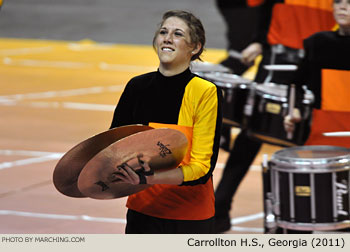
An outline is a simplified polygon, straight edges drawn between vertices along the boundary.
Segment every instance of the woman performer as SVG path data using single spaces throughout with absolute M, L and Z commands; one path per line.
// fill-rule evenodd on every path
M 129 196 L 127 202 L 127 218 L 126 233 L 212 233 L 214 222 L 214 195 L 212 175 L 218 156 L 220 131 L 222 118 L 221 105 L 221 93 L 214 84 L 192 73 L 190 69 L 190 62 L 199 58 L 203 51 L 205 43 L 205 32 L 200 20 L 190 13 L 185 11 L 169 11 L 164 14 L 160 26 L 156 32 L 153 41 L 153 45 L 159 59 L 159 67 L 157 71 L 132 78 L 127 84 L 115 110 L 111 128 L 124 125 L 139 124 L 148 125 L 155 128 L 162 127 L 168 127 L 175 128 L 185 133 L 191 147 L 186 158 L 178 168 L 150 173 L 138 174 L 134 171 L 143 167 L 147 170 L 151 170 L 146 159 L 136 162 L 132 160 L 120 168 L 116 177 L 130 184 L 138 184 L 142 183 L 154 185 L 144 190 Z

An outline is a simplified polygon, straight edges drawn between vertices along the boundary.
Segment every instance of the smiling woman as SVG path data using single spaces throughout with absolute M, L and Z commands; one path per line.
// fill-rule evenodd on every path
M 160 61 L 159 71 L 166 75 L 171 75 L 179 73 L 185 70 L 193 60 L 199 59 L 203 51 L 205 43 L 205 31 L 200 21 L 193 16 L 187 15 L 183 12 L 177 11 L 170 11 L 164 14 L 162 22 L 153 39 L 153 46 L 157 53 Z M 170 70 L 169 74 L 165 72 Z
M 115 110 L 111 128 L 127 125 L 136 124 L 148 125 L 154 128 L 170 128 L 179 130 L 185 134 L 189 143 L 187 154 L 182 162 L 177 168 L 153 171 L 147 161 L 148 157 L 142 154 L 142 160 L 136 158 L 128 161 L 114 172 L 115 177 L 126 183 L 137 184 L 143 183 L 153 185 L 146 189 L 128 197 L 127 206 L 128 207 L 126 233 L 211 233 L 214 220 L 214 197 L 212 175 L 218 157 L 220 130 L 222 118 L 221 107 L 221 93 L 214 84 L 194 74 L 190 70 L 191 61 L 198 59 L 203 51 L 205 40 L 205 34 L 201 21 L 192 14 L 184 11 L 170 11 L 165 13 L 153 40 L 153 46 L 158 55 L 159 63 L 158 71 L 144 74 L 133 78 L 128 82 Z
M 188 67 L 191 60 L 192 56 L 198 52 L 201 47 L 201 44 L 191 44 L 191 40 L 187 26 L 185 22 L 180 19 L 176 17 L 170 17 L 164 22 L 155 41 L 156 45 L 156 49 L 159 57 L 160 62 L 159 69 L 163 74 L 167 76 L 179 73 L 183 71 Z

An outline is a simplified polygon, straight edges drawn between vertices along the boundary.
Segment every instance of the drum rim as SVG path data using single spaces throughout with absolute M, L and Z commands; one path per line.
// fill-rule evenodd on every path
M 318 145 L 311 146 L 296 146 L 282 149 L 274 153 L 271 158 L 269 162 L 270 163 L 282 166 L 283 167 L 272 168 L 278 170 L 283 170 L 287 169 L 291 170 L 308 171 L 311 169 L 314 171 L 337 170 L 346 170 L 350 168 L 350 150 L 347 148 L 338 146 Z M 294 151 L 297 150 L 310 150 L 308 151 L 317 150 L 337 150 L 345 152 L 348 152 L 348 154 L 331 157 L 325 158 L 305 158 L 293 157 L 281 156 L 281 153 L 285 153 L 287 151 Z
M 277 165 L 274 167 L 270 166 L 271 170 L 277 171 L 279 172 L 294 173 L 303 174 L 320 173 L 341 172 L 349 171 L 350 169 L 350 165 L 346 165 L 342 166 L 338 165 L 339 166 L 331 166 L 326 164 L 318 165 L 320 164 L 315 165 L 314 163 L 311 167 L 311 165 L 307 165 L 289 166 L 284 163 L 274 163 Z
M 226 85 L 229 84 L 234 86 L 239 85 L 244 85 L 248 86 L 252 84 L 253 82 L 252 80 L 245 78 L 235 74 L 224 72 L 203 72 L 203 77 L 208 79 L 215 83 L 221 83 Z M 234 77 L 231 82 L 228 78 L 227 80 L 222 79 L 228 77 L 226 76 L 230 76 Z M 220 79 L 221 76 L 225 76 L 224 77 Z
M 204 62 L 200 61 L 194 61 L 192 62 L 190 67 L 191 71 L 192 72 L 199 75 L 203 73 L 222 72 L 228 73 L 232 72 L 229 68 L 221 64 L 218 64 L 205 61 Z
M 348 152 L 348 154 L 336 156 L 336 157 L 333 158 L 343 157 L 346 156 L 350 158 L 350 149 L 345 147 L 338 146 L 324 145 L 306 145 L 302 146 L 297 146 L 289 147 L 276 151 L 272 156 L 272 158 L 277 158 L 290 159 L 294 160 L 295 159 L 313 159 L 311 160 L 322 159 L 320 158 L 300 158 L 280 156 L 280 154 L 287 151 L 304 150 L 310 150 L 308 151 L 318 150 L 322 151 L 323 150 L 338 150 L 346 152 Z
M 335 230 L 350 227 L 350 220 L 346 220 L 342 221 L 327 223 L 311 223 L 291 222 L 283 220 L 277 220 L 277 226 L 279 226 L 283 228 L 299 230 L 320 230 L 318 231 Z
M 271 82 L 269 83 L 260 83 L 257 85 L 256 86 L 256 93 L 262 93 L 262 95 L 260 96 L 267 98 L 271 97 L 273 98 L 283 98 L 287 99 L 288 87 L 288 85 L 283 84 L 279 84 Z M 285 93 L 281 95 L 275 93 L 279 93 L 277 92 L 265 92 L 270 90 L 264 90 L 263 87 L 272 88 L 277 88 L 282 87 L 284 88 L 279 90 L 281 90 Z M 282 99 L 277 99 L 280 100 L 282 101 Z M 272 99 L 274 100 L 276 99 Z
M 272 82 L 268 83 L 257 83 L 257 84 L 255 88 L 255 92 L 262 97 L 266 99 L 270 99 L 271 100 L 280 102 L 285 103 L 288 101 L 287 97 L 288 89 L 288 85 L 286 84 L 280 84 Z M 307 90 L 307 93 L 306 91 L 302 100 L 302 104 L 307 105 L 313 104 L 314 102 L 314 95 L 311 90 Z M 286 93 L 281 95 L 274 93 L 276 92 L 264 92 L 269 90 L 263 90 L 264 86 L 272 88 L 279 87 L 284 87 L 283 90 Z
M 216 81 L 212 80 L 213 83 L 217 86 L 221 88 L 234 89 L 238 87 L 238 88 L 243 90 L 247 89 L 251 89 L 250 84 L 251 83 L 232 83 Z

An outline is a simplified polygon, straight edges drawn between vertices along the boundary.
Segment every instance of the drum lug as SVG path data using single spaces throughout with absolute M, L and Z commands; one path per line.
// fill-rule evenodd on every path
M 264 112 L 266 104 L 265 102 L 261 101 L 258 106 L 258 110 L 260 113 Z
M 277 227 L 275 215 L 273 213 L 273 204 L 271 199 L 266 199 L 265 202 L 265 212 L 266 210 L 264 222 L 265 230 L 266 233 L 274 233 L 274 231 Z
M 253 82 L 251 86 L 252 86 L 248 95 L 246 103 L 244 107 L 244 115 L 249 117 L 252 116 L 253 112 L 254 105 L 255 101 L 255 91 L 257 83 Z
M 281 113 L 283 117 L 287 116 L 288 112 L 288 105 L 286 104 L 282 104 L 282 113 Z
M 244 114 L 247 116 L 251 116 L 253 112 L 253 105 L 252 105 L 248 103 L 248 105 L 247 103 L 244 107 Z
M 233 93 L 231 89 L 228 89 L 226 92 L 227 101 L 229 104 L 232 103 L 233 97 Z

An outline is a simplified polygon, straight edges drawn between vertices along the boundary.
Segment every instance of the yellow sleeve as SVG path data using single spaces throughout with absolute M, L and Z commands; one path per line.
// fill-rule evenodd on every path
M 180 111 L 178 125 L 191 126 L 193 130 L 191 145 L 190 160 L 188 164 L 181 165 L 184 176 L 184 184 L 189 181 L 193 184 L 202 183 L 201 179 L 210 177 L 216 162 L 218 151 L 218 143 L 220 135 L 220 129 L 222 117 L 220 111 L 218 91 L 216 86 L 212 83 L 198 77 L 194 77 L 187 86 L 185 92 Z

